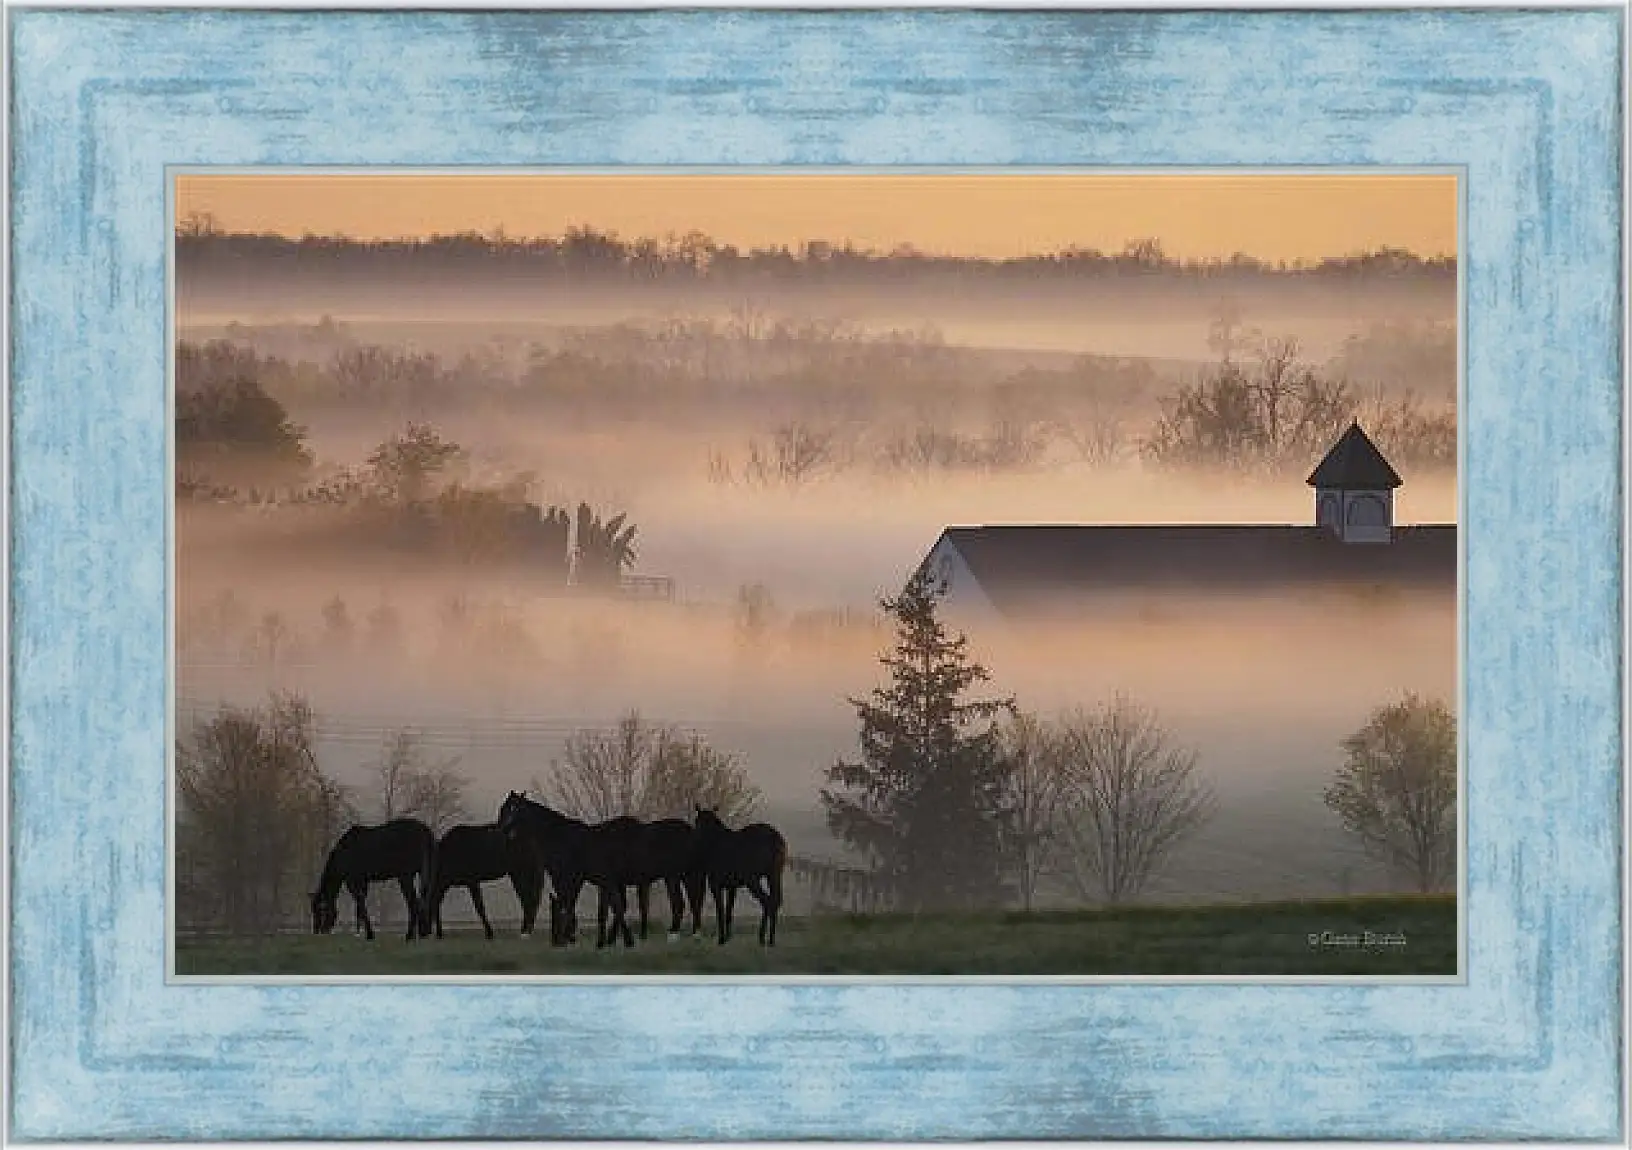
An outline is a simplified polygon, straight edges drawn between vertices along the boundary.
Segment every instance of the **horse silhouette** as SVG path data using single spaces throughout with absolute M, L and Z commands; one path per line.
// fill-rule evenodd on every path
M 535 855 L 519 843 L 514 843 L 501 832 L 496 824 L 477 825 L 463 824 L 449 829 L 437 844 L 434 880 L 431 887 L 429 906 L 436 937 L 444 938 L 441 908 L 447 892 L 456 885 L 467 889 L 488 940 L 495 935 L 486 913 L 481 888 L 482 883 L 508 877 L 521 904 L 523 916 L 520 934 L 525 937 L 532 933 L 542 897 L 543 875 Z
M 621 937 L 627 947 L 635 945 L 627 919 L 627 888 L 634 884 L 629 863 L 636 855 L 638 830 L 620 821 L 590 825 L 512 791 L 502 804 L 497 825 L 507 838 L 532 848 L 542 868 L 549 874 L 555 893 L 551 898 L 552 943 L 559 945 L 576 941 L 576 903 L 585 883 L 596 886 L 600 894 L 597 915 L 597 948 Z M 607 920 L 611 916 L 610 937 Z
M 728 829 L 713 810 L 696 807 L 696 840 L 698 860 L 714 898 L 719 943 L 723 945 L 730 936 L 736 889 L 744 886 L 759 903 L 762 911 L 758 937 L 761 945 L 774 946 L 776 926 L 783 900 L 782 877 L 789 856 L 784 836 L 768 823 L 755 823 L 735 831 Z
M 648 938 L 650 890 L 653 883 L 664 882 L 671 915 L 670 935 L 679 933 L 689 904 L 692 916 L 693 934 L 700 932 L 702 903 L 705 881 L 694 828 L 683 819 L 666 819 L 644 822 L 631 816 L 618 816 L 601 825 L 615 829 L 630 852 L 621 862 L 636 892 L 640 918 L 640 938 Z
M 313 932 L 320 935 L 332 932 L 338 915 L 337 898 L 343 885 L 353 899 L 358 922 L 370 941 L 376 936 L 365 904 L 370 883 L 396 879 L 408 908 L 407 940 L 430 934 L 429 894 L 435 862 L 436 839 L 429 827 L 414 818 L 400 818 L 375 826 L 354 825 L 342 834 L 329 853 L 316 889 L 310 896 Z

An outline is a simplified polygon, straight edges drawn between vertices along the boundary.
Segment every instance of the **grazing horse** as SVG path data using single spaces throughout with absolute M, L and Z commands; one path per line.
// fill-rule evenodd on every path
M 429 935 L 430 925 L 428 894 L 434 870 L 436 839 L 429 827 L 417 820 L 403 817 L 375 826 L 354 825 L 341 835 L 327 857 L 316 891 L 310 895 L 314 934 L 329 934 L 333 929 L 338 916 L 337 899 L 342 885 L 351 894 L 359 923 L 370 941 L 376 936 L 365 905 L 369 886 L 373 882 L 397 879 L 409 911 L 408 940 Z
M 512 791 L 503 803 L 497 824 L 506 837 L 533 850 L 543 869 L 548 872 L 556 894 L 552 895 L 552 943 L 572 942 L 575 938 L 577 900 L 585 882 L 597 887 L 601 895 L 598 908 L 597 948 L 621 936 L 626 947 L 635 945 L 627 919 L 626 887 L 633 885 L 625 862 L 634 854 L 633 832 L 621 823 L 589 825 Z M 608 936 L 607 917 L 611 913 L 611 932 Z
M 467 825 L 454 826 L 444 834 L 437 846 L 435 876 L 431 888 L 429 908 L 437 938 L 444 937 L 441 910 L 447 890 L 462 885 L 468 892 L 488 939 L 495 937 L 485 910 L 480 883 L 508 877 L 522 906 L 523 917 L 521 935 L 526 938 L 532 931 L 541 901 L 543 876 L 535 855 L 525 847 L 508 839 L 495 824 Z
M 640 916 L 640 938 L 648 938 L 650 887 L 657 882 L 664 882 L 671 915 L 670 935 L 679 934 L 688 902 L 692 913 L 692 934 L 700 933 L 705 878 L 697 851 L 696 834 L 692 826 L 682 819 L 663 819 L 648 823 L 629 816 L 619 816 L 601 825 L 616 828 L 622 840 L 630 845 L 630 852 L 623 860 L 625 869 L 636 892 Z
M 745 886 L 760 904 L 762 912 L 758 938 L 761 945 L 774 946 L 776 925 L 783 899 L 782 876 L 788 857 L 787 845 L 783 835 L 767 823 L 755 823 L 736 831 L 729 830 L 714 811 L 696 807 L 696 829 L 698 856 L 714 899 L 719 942 L 722 946 L 729 938 L 736 888 Z

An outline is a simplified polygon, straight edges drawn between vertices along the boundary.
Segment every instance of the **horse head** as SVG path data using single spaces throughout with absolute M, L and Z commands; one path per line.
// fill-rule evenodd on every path
M 310 901 L 313 929 L 313 934 L 328 935 L 334 928 L 338 913 L 336 897 L 327 897 L 321 892 L 311 892 Z
M 519 808 L 522 797 L 518 792 L 511 790 L 501 805 L 496 824 L 499 831 L 508 838 L 514 837 Z
M 530 814 L 535 815 L 542 809 L 540 805 L 527 798 L 523 792 L 511 791 L 502 804 L 496 824 L 500 832 L 508 839 L 514 840 L 522 833 L 523 820 Z

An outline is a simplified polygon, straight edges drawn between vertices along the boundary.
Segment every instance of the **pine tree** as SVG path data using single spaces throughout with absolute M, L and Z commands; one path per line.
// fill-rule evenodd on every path
M 890 679 L 864 699 L 850 698 L 860 717 L 860 761 L 838 763 L 828 770 L 822 798 L 831 832 L 871 857 L 877 878 L 891 889 L 899 906 L 913 910 L 997 904 L 1003 898 L 1001 836 L 1006 816 L 1003 781 L 1005 767 L 995 717 L 1014 706 L 1011 699 L 964 700 L 966 691 L 989 678 L 988 670 L 968 657 L 966 635 L 950 636 L 937 615 L 937 588 L 926 567 L 895 598 L 880 602 L 895 624 L 896 644 L 879 659 Z

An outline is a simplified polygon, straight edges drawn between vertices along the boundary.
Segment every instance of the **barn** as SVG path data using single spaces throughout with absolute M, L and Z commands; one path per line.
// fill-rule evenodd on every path
M 1169 525 L 1004 524 L 946 527 L 919 568 L 934 576 L 948 616 L 967 623 L 987 620 L 1012 621 L 1085 595 L 1122 595 L 1145 600 L 1166 592 L 1263 594 L 1299 588 L 1329 587 L 1387 591 L 1391 589 L 1456 593 L 1458 559 L 1456 524 L 1395 525 L 1394 492 L 1404 483 L 1357 421 L 1347 429 L 1306 479 L 1315 492 L 1313 524 Z

